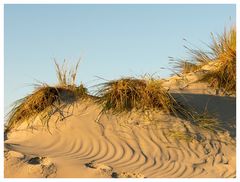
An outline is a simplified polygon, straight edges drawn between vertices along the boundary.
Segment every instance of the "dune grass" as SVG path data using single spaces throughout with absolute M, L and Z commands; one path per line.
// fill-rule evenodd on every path
M 225 93 L 231 93 L 235 94 L 236 92 L 236 28 L 234 27 L 228 32 L 225 31 L 223 35 L 218 37 L 218 39 L 213 38 L 214 42 L 213 46 L 211 47 L 214 56 L 212 60 L 217 62 L 216 67 L 216 68 L 209 71 L 204 75 L 203 74 L 202 80 L 210 83 L 210 85 L 216 89 L 222 90 Z
M 223 124 L 218 120 L 214 116 L 207 113 L 207 111 L 202 112 L 204 113 L 199 114 L 199 113 L 195 115 L 193 122 L 194 125 L 198 126 L 198 127 L 214 133 L 221 131 L 224 131 L 224 129 L 221 125 Z
M 180 114 L 185 116 L 189 115 L 188 111 L 179 103 L 178 103 L 168 91 L 164 89 L 161 83 L 161 80 L 150 79 L 146 80 L 133 78 L 122 78 L 122 79 L 110 81 L 102 84 L 97 94 L 99 96 L 97 102 L 101 104 L 103 108 L 102 112 L 112 111 L 115 113 L 128 112 L 133 110 L 160 110 L 166 113 L 171 114 L 178 115 Z
M 91 97 L 102 106 L 101 113 L 111 111 L 114 113 L 128 112 L 134 110 L 138 110 L 142 111 L 149 110 L 157 110 L 192 121 L 193 124 L 208 130 L 217 130 L 218 126 L 218 122 L 207 114 L 198 114 L 190 108 L 183 105 L 176 100 L 162 85 L 161 80 L 152 78 L 138 79 L 131 77 L 123 78 L 106 82 L 99 85 L 100 87 L 97 92 L 96 96 L 91 96 L 82 84 L 78 86 L 76 84 L 76 78 L 79 62 L 69 70 L 65 60 L 62 66 L 55 61 L 56 70 L 58 82 L 57 86 L 51 86 L 44 84 L 38 87 L 33 93 L 18 101 L 16 103 L 9 115 L 9 118 L 7 122 L 7 130 L 10 130 L 24 122 L 29 122 L 29 124 L 40 114 L 42 114 L 43 124 L 48 126 L 48 122 L 57 106 L 66 101 L 68 102 L 70 97 L 74 101 Z M 204 72 L 200 80 L 207 82 L 213 87 L 226 93 L 236 93 L 236 28 L 232 27 L 229 32 L 225 31 L 224 34 L 216 38 L 212 35 L 213 44 L 209 46 L 211 52 L 206 52 L 199 50 L 189 49 L 193 56 L 193 60 L 183 60 L 177 61 L 177 68 L 180 69 L 182 74 L 190 73 L 202 69 L 203 66 L 213 63 L 213 68 Z
M 236 94 L 236 27 L 232 26 L 229 31 L 225 30 L 223 34 L 215 36 L 212 33 L 212 44 L 208 46 L 211 51 L 205 51 L 198 49 L 192 49 L 188 48 L 193 58 L 189 60 L 177 60 L 176 63 L 175 68 L 179 70 L 183 74 L 189 73 L 198 70 L 202 70 L 203 66 L 209 65 L 212 68 L 204 71 L 204 73 L 200 79 L 200 81 L 208 82 L 210 86 L 216 89 L 221 91 L 226 94 L 231 93 Z
M 67 63 L 65 59 L 62 65 L 62 66 L 57 63 L 56 60 L 54 60 L 55 64 L 56 71 L 57 75 L 58 83 L 59 86 L 65 86 L 70 85 L 68 86 L 73 86 L 75 85 L 77 72 L 80 61 L 80 59 L 75 66 L 69 69 L 67 66 Z
M 81 83 L 80 87 L 75 84 L 69 85 L 65 83 L 56 86 L 42 85 L 36 89 L 33 93 L 18 101 L 10 113 L 10 116 L 6 128 L 8 132 L 11 129 L 18 126 L 24 122 L 29 125 L 39 116 L 43 125 L 49 126 L 49 120 L 56 111 L 60 111 L 65 107 L 69 105 L 69 99 L 73 104 L 78 99 L 95 98 L 93 99 L 103 107 L 100 114 L 111 111 L 115 114 L 126 112 L 130 112 L 134 110 L 143 111 L 162 111 L 167 114 L 182 118 L 190 121 L 201 128 L 213 131 L 213 130 L 217 129 L 217 121 L 205 114 L 200 115 L 188 107 L 185 106 L 178 102 L 167 90 L 163 88 L 161 80 L 151 78 L 149 79 L 123 78 L 122 79 L 110 81 L 99 85 L 102 87 L 99 89 L 96 97 L 89 95 L 86 88 Z M 183 136 L 179 136 L 179 134 L 174 134 L 175 137 L 185 138 Z M 154 125 L 154 121 L 152 121 Z
M 103 108 L 103 111 L 107 111 L 111 109 L 116 112 L 129 111 L 133 109 L 134 108 L 138 108 L 140 107 L 139 103 L 140 103 L 142 99 L 141 96 L 141 90 L 146 87 L 146 84 L 144 80 L 141 80 L 133 78 L 125 78 L 123 79 L 110 81 L 105 83 L 101 84 L 101 88 L 98 90 L 97 94 L 99 97 L 97 101 L 102 104 Z
M 172 137 L 174 139 L 179 140 L 183 140 L 189 142 L 191 142 L 194 138 L 193 134 L 191 134 L 187 132 L 174 130 L 170 130 L 168 134 L 168 136 Z
M 55 86 L 50 86 L 46 84 L 43 84 L 36 88 L 33 93 L 16 102 L 12 110 L 10 111 L 6 127 L 7 131 L 11 130 L 13 128 L 18 126 L 22 123 L 25 122 L 29 124 L 39 115 L 41 116 L 42 123 L 48 126 L 48 122 L 55 110 L 59 110 L 58 107 L 61 103 L 66 103 L 64 106 L 68 105 L 70 100 L 72 103 L 78 99 L 83 99 L 88 97 L 88 92 L 86 88 L 82 84 L 77 87 L 75 83 L 77 70 L 79 62 L 76 64 L 75 70 L 71 70 L 68 72 L 65 68 L 65 61 L 61 68 L 55 61 L 56 67 L 56 72 L 58 76 L 58 81 L 59 83 Z
M 109 112 L 110 111 L 115 114 L 123 113 L 124 112 L 141 111 L 143 112 L 147 110 L 154 111 L 162 111 L 167 114 L 184 119 L 189 121 L 196 126 L 209 131 L 213 132 L 220 131 L 220 127 L 219 122 L 215 117 L 205 112 L 200 114 L 190 107 L 184 105 L 176 100 L 167 90 L 163 88 L 161 80 L 151 79 L 122 78 L 122 79 L 107 82 L 100 85 L 101 87 L 98 91 L 98 97 L 96 101 L 101 104 L 102 110 L 100 114 Z M 153 125 L 155 121 L 151 121 Z M 177 133 L 176 137 L 180 135 Z
M 60 103 L 60 98 L 59 93 L 63 91 L 62 87 L 58 89 L 57 88 L 48 86 L 46 85 L 47 86 L 42 86 L 37 89 L 31 94 L 20 100 L 15 103 L 15 106 L 11 111 L 7 125 L 7 129 L 9 130 L 19 125 L 23 122 L 28 122 L 31 117 L 35 118 L 39 114 L 43 111 L 50 107 L 56 102 Z
M 193 72 L 199 69 L 201 66 L 198 65 L 192 62 L 185 60 L 177 60 L 176 62 L 175 60 L 175 64 L 174 68 L 178 70 L 180 70 L 181 75 L 182 74 L 185 74 Z

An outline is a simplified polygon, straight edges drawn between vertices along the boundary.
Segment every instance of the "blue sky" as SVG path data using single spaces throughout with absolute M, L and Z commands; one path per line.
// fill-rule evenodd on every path
M 172 72 L 169 70 L 164 70 L 160 67 L 169 67 L 169 56 L 177 58 L 188 58 L 189 56 L 183 45 L 190 45 L 182 39 L 184 39 L 193 44 L 201 48 L 206 48 L 205 43 L 210 43 L 210 32 L 217 33 L 222 33 L 224 29 L 235 22 L 236 16 L 235 5 L 5 5 L 4 10 L 4 85 L 4 102 L 5 114 L 9 109 L 10 105 L 16 100 L 22 98 L 33 90 L 32 84 L 36 83 L 36 80 L 54 85 L 56 81 L 54 62 L 54 58 L 61 63 L 65 58 L 70 64 L 75 63 L 81 56 L 82 60 L 80 64 L 77 82 L 82 82 L 88 87 L 104 81 L 98 79 L 97 76 L 106 79 L 115 79 L 125 76 L 139 76 L 147 73 L 162 77 L 167 77 Z

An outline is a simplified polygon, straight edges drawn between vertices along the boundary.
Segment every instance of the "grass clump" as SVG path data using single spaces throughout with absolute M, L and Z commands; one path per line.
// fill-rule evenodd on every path
M 58 85 L 61 86 L 66 86 L 70 85 L 71 86 L 75 86 L 76 77 L 78 68 L 80 61 L 80 59 L 75 66 L 70 69 L 68 69 L 66 60 L 65 59 L 62 65 L 62 66 L 57 63 L 56 60 L 54 60 L 55 64 L 56 72 L 58 81 Z
M 235 94 L 236 92 L 236 28 L 234 27 L 228 32 L 225 31 L 223 35 L 218 37 L 218 39 L 213 39 L 214 43 L 212 47 L 211 47 L 213 52 L 214 58 L 213 56 L 213 61 L 216 61 L 217 63 L 214 69 L 209 70 L 204 76 L 203 74 L 202 80 L 205 81 L 209 82 L 211 86 L 218 90 L 223 91 L 223 93 L 231 94 Z
M 102 88 L 98 91 L 99 98 L 98 100 L 103 106 L 103 110 L 106 111 L 111 109 L 117 112 L 125 111 L 129 111 L 133 109 L 133 108 L 137 108 L 142 107 L 138 104 L 142 101 L 141 94 L 141 90 L 145 88 L 147 83 L 143 80 L 136 79 L 132 78 L 125 78 L 123 79 L 110 81 L 105 83 L 101 84 Z
M 14 107 L 10 112 L 6 127 L 7 131 L 11 130 L 13 128 L 18 126 L 24 122 L 28 123 L 28 125 L 33 122 L 36 117 L 39 116 L 43 124 L 48 126 L 48 122 L 51 117 L 56 111 L 61 112 L 61 109 L 72 103 L 78 99 L 85 99 L 88 95 L 87 89 L 81 84 L 80 86 L 76 86 L 75 82 L 78 65 L 79 61 L 74 71 L 67 72 L 64 66 L 60 69 L 60 66 L 55 62 L 56 66 L 56 70 L 58 77 L 58 81 L 59 81 L 58 85 L 54 86 L 50 86 L 46 84 L 41 85 L 37 87 L 33 93 L 16 102 Z M 67 73 L 69 73 L 67 77 Z M 60 109 L 61 103 L 62 105 Z
M 185 115 L 187 112 L 183 108 L 172 96 L 168 91 L 164 89 L 162 85 L 160 80 L 151 79 L 147 80 L 138 79 L 132 78 L 122 78 L 124 79 L 115 80 L 103 83 L 101 88 L 98 92 L 99 97 L 98 100 L 102 105 L 103 107 L 102 111 L 107 111 L 111 110 L 118 113 L 127 111 L 136 110 L 149 110 L 154 109 L 161 110 L 167 113 L 172 113 L 176 114 L 180 113 Z
M 185 74 L 193 72 L 199 69 L 201 67 L 196 64 L 186 60 L 179 60 L 181 61 L 176 61 L 175 63 L 175 67 L 178 71 L 179 69 L 181 74 Z
M 194 139 L 194 135 L 193 137 L 190 133 L 183 131 L 170 130 L 168 134 L 168 135 L 174 139 L 188 141 L 186 142 L 190 142 Z
M 141 80 L 143 79 L 129 78 L 122 78 L 122 79 L 110 81 L 105 83 L 101 84 L 101 89 L 99 89 L 98 94 L 97 102 L 102 105 L 102 110 L 99 116 L 100 118 L 101 113 L 111 111 L 118 114 L 118 113 L 136 111 L 163 111 L 164 113 L 172 115 L 189 121 L 196 126 L 203 129 L 210 131 L 217 131 L 222 128 L 220 128 L 219 121 L 214 117 L 205 112 L 201 114 L 197 113 L 194 109 L 189 106 L 185 106 L 176 99 L 164 88 L 163 88 L 161 80 L 151 79 Z M 193 139 L 185 133 L 177 132 L 173 132 L 173 137 L 180 138 L 187 140 Z M 153 120 L 148 120 L 153 123 Z
M 59 92 L 63 90 L 62 89 L 58 89 L 54 87 L 44 86 L 41 87 L 36 90 L 31 94 L 20 100 L 16 102 L 14 108 L 11 110 L 9 118 L 7 125 L 7 130 L 10 130 L 15 127 L 21 124 L 22 122 L 27 121 L 31 118 L 34 119 L 36 118 L 38 114 L 50 107 L 56 102 L 60 102 Z
M 210 49 L 210 51 L 204 51 L 197 49 L 198 50 L 192 49 L 188 49 L 192 55 L 192 59 L 187 61 L 185 60 L 176 60 L 176 68 L 178 68 L 182 74 L 189 73 L 198 70 L 204 70 L 201 80 L 209 83 L 212 88 L 223 91 L 223 93 L 231 93 L 236 94 L 236 27 L 232 26 L 229 31 L 225 30 L 223 34 L 215 36 L 212 33 L 212 44 L 208 46 Z M 205 70 L 203 66 L 208 66 L 210 69 Z
M 193 125 L 194 124 L 200 128 L 216 133 L 218 131 L 222 131 L 224 130 L 221 126 L 222 123 L 215 117 L 208 114 L 209 113 L 204 112 L 204 113 L 196 115 L 193 121 Z

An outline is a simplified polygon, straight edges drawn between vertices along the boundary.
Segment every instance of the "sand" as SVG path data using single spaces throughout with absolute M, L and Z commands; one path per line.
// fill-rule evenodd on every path
M 218 135 L 194 128 L 186 121 L 157 112 L 141 113 L 134 112 L 129 115 L 125 115 L 115 116 L 110 114 L 106 115 L 102 115 L 99 121 L 101 124 L 96 122 L 100 109 L 96 104 L 90 103 L 79 104 L 72 110 L 72 114 L 64 120 L 50 125 L 50 132 L 42 127 L 36 122 L 34 127 L 26 129 L 24 125 L 13 132 L 9 133 L 5 142 L 5 177 L 103 177 L 145 177 L 149 178 L 162 177 L 172 178 L 183 177 L 236 177 L 236 147 L 235 140 L 230 136 L 230 132 L 225 132 Z M 182 137 L 174 137 L 174 131 L 185 131 L 187 126 L 197 136 L 190 141 Z M 151 119 L 158 122 L 152 126 L 149 121 Z M 231 99 L 226 99 L 225 102 L 231 105 Z M 225 112 L 227 114 L 234 115 L 233 111 L 229 113 Z
M 217 119 L 223 123 L 224 131 L 215 133 L 205 129 L 194 126 L 189 121 L 165 114 L 159 111 L 153 111 L 147 110 L 143 112 L 134 111 L 117 115 L 110 113 L 99 115 L 101 107 L 92 101 L 78 101 L 63 110 L 64 120 L 56 122 L 60 115 L 59 113 L 54 114 L 50 121 L 49 130 L 42 126 L 40 120 L 36 119 L 33 124 L 29 127 L 23 124 L 19 127 L 8 133 L 5 138 L 4 161 L 4 175 L 8 178 L 23 178 L 27 177 L 42 178 L 73 178 L 122 178 L 124 177 L 133 178 L 236 178 L 236 97 L 222 96 L 218 95 L 205 84 L 196 82 L 197 78 L 195 74 L 190 73 L 185 78 L 176 76 L 164 81 L 164 86 L 172 92 L 175 98 L 190 106 L 200 113 L 205 111 L 215 115 Z

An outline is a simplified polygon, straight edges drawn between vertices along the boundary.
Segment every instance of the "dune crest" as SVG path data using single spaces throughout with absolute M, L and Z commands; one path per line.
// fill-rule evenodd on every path
M 75 81 L 79 62 L 71 69 L 67 71 L 65 61 L 61 68 L 55 61 L 58 84 L 54 86 L 42 85 L 18 103 L 12 110 L 5 129 L 5 149 L 4 153 L 5 159 L 5 177 L 62 177 L 145 178 L 236 178 L 236 28 L 232 27 L 229 32 L 217 37 L 213 37 L 213 44 L 209 46 L 211 52 L 205 52 L 201 50 L 189 49 L 193 55 L 192 60 L 177 60 L 176 68 L 180 72 L 167 79 L 157 79 L 150 77 L 139 79 L 132 77 L 125 77 L 115 80 L 111 80 L 96 86 L 96 93 L 91 95 L 83 84 L 77 85 Z
M 236 177 L 236 162 L 235 139 L 231 137 L 228 131 L 217 133 L 212 133 L 203 129 L 198 128 L 185 120 L 159 112 L 142 112 L 133 111 L 128 114 L 111 115 L 110 113 L 101 115 L 97 124 L 96 120 L 101 110 L 98 105 L 90 101 L 83 102 L 79 101 L 75 106 L 64 110 L 64 114 L 69 116 L 62 121 L 55 122 L 57 118 L 61 116 L 57 113 L 53 116 L 50 121 L 49 131 L 45 128 L 41 126 L 40 121 L 36 121 L 30 128 L 23 124 L 8 134 L 5 143 L 5 177 L 114 177 L 136 177 L 143 178 L 168 177 L 172 178 L 183 177 Z M 230 117 L 236 113 L 225 114 Z M 229 100 L 225 99 L 224 103 L 229 104 Z

